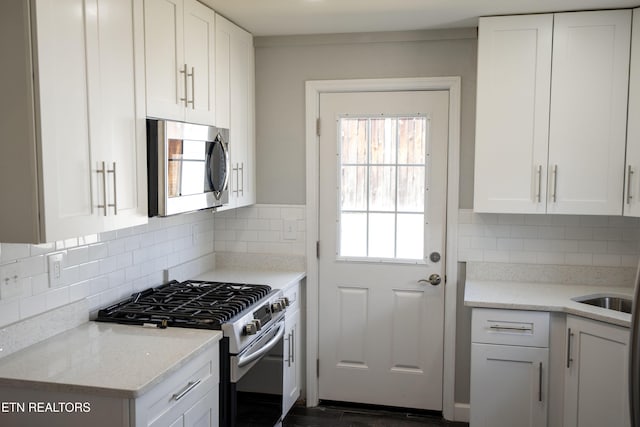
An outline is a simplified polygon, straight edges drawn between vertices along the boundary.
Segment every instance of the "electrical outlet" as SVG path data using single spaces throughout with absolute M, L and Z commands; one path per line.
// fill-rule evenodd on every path
M 17 261 L 0 266 L 0 299 L 8 299 L 20 295 L 21 290 L 20 287 L 20 279 L 19 267 Z
M 297 238 L 297 221 L 292 219 L 287 219 L 283 220 L 283 238 L 286 240 L 296 240 Z
M 48 267 L 49 287 L 52 288 L 61 286 L 64 282 L 64 270 L 65 252 L 60 252 L 48 255 Z

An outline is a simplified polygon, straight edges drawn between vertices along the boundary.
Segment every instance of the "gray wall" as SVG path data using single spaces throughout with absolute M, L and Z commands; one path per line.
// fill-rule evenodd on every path
M 471 208 L 473 204 L 473 175 L 477 42 L 477 29 L 470 29 L 367 34 L 277 37 L 256 37 L 256 100 L 257 202 L 265 204 L 305 204 L 305 81 L 310 80 L 365 78 L 461 76 L 462 82 L 460 183 L 460 208 Z M 464 265 L 461 265 L 461 279 L 459 283 L 455 397 L 456 402 L 469 402 L 470 328 L 470 311 L 463 306 Z
M 462 80 L 460 204 L 464 208 L 471 208 L 473 200 L 473 166 L 475 111 L 477 31 L 472 29 L 380 33 L 277 37 L 259 37 L 255 39 L 256 51 L 256 118 L 257 158 L 257 202 L 268 204 L 305 204 L 305 81 L 311 80 L 366 78 L 460 76 Z

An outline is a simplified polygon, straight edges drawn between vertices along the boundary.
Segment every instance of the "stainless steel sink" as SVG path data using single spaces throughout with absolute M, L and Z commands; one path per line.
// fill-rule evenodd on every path
M 631 313 L 632 309 L 632 299 L 627 297 L 617 296 L 606 295 L 602 296 L 587 296 L 574 298 L 574 301 L 599 307 L 617 311 L 627 313 Z

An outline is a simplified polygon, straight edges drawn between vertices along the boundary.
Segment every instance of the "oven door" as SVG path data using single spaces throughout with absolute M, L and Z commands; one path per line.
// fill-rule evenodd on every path
M 283 410 L 283 358 L 284 350 L 283 339 L 285 327 L 282 319 L 262 334 L 260 338 L 238 355 L 231 355 L 230 359 L 231 377 L 231 426 L 266 426 L 271 427 L 281 425 Z

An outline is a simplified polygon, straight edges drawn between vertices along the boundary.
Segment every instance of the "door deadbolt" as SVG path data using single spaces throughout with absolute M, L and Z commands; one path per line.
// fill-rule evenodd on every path
M 435 263 L 440 261 L 441 257 L 440 253 L 438 252 L 432 252 L 429 257 L 431 261 Z

